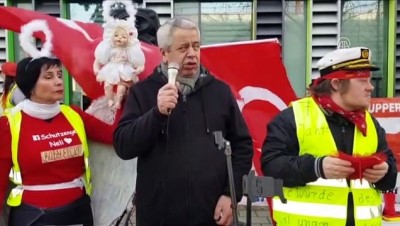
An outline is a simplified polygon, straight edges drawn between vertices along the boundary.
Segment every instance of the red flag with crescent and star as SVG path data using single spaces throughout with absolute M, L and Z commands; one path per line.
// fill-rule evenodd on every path
M 277 39 L 263 40 L 207 46 L 201 47 L 201 62 L 212 73 L 229 84 L 241 109 L 254 141 L 254 167 L 258 175 L 262 175 L 260 165 L 261 147 L 266 135 L 266 124 L 292 101 L 297 98 L 288 79 L 281 57 L 281 47 Z M 19 33 L 21 27 L 33 20 L 42 19 L 46 21 L 53 34 L 52 42 L 54 55 L 58 57 L 71 75 L 82 88 L 89 98 L 95 99 L 104 95 L 102 86 L 95 79 L 92 66 L 94 61 L 94 51 L 97 45 L 102 39 L 103 27 L 94 23 L 86 23 L 53 17 L 34 11 L 11 7 L 0 7 L 0 27 Z M 145 70 L 140 76 L 141 80 L 151 73 L 154 67 L 160 63 L 161 58 L 158 47 L 141 42 L 146 59 Z M 36 32 L 35 36 L 44 41 L 45 37 L 42 32 Z

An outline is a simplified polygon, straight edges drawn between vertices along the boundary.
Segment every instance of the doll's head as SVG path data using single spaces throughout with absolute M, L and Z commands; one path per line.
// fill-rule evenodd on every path
M 121 27 L 117 27 L 115 30 L 113 40 L 113 45 L 116 47 L 126 47 L 128 45 L 129 37 L 130 33 L 129 35 L 128 31 Z
M 138 42 L 137 35 L 138 35 L 137 30 L 134 24 L 130 24 L 128 21 L 120 20 L 113 20 L 107 22 L 103 24 L 104 30 L 103 39 L 111 42 L 112 46 L 120 48 L 123 47 L 128 47 L 134 45 Z
M 115 47 L 128 47 L 134 45 L 139 42 L 138 39 L 138 32 L 135 26 L 136 22 L 136 16 L 137 11 L 135 6 L 133 5 L 132 1 L 122 0 L 115 0 L 111 1 L 103 1 L 102 5 L 103 7 L 103 13 L 102 13 L 105 23 L 102 25 L 104 29 L 103 38 L 106 42 L 111 43 Z M 119 18 L 116 14 L 120 13 L 123 12 L 124 16 Z

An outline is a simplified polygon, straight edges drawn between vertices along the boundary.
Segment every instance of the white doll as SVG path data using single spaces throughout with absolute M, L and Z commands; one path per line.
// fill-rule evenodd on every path
M 137 38 L 137 30 L 134 25 L 134 22 L 130 21 L 115 19 L 113 19 L 108 21 L 103 25 L 104 29 L 103 41 L 96 47 L 95 54 L 95 59 L 93 69 L 96 76 L 96 80 L 100 82 L 104 82 L 104 86 L 105 94 L 108 99 L 108 106 L 113 106 L 117 109 L 121 107 L 121 102 L 126 91 L 126 84 L 131 82 L 136 83 L 138 80 L 138 74 L 144 70 L 145 58 L 143 51 L 141 49 L 139 40 Z M 114 95 L 113 89 L 115 85 L 117 86 L 116 95 Z

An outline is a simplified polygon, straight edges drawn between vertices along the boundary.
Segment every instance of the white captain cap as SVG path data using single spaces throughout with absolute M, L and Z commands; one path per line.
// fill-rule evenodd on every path
M 367 70 L 374 71 L 379 70 L 379 67 L 371 63 L 371 52 L 369 48 L 363 47 L 353 47 L 355 48 L 338 49 L 328 53 L 317 62 L 317 66 L 319 70 L 321 78 L 323 77 L 337 71 L 342 71 Z

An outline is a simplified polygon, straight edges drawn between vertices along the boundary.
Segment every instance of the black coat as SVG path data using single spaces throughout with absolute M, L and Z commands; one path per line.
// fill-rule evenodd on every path
M 296 127 L 293 109 L 289 107 L 276 116 L 267 126 L 267 130 L 268 134 L 265 140 L 262 148 L 261 165 L 264 175 L 283 179 L 284 186 L 289 187 L 305 186 L 306 184 L 317 180 L 317 176 L 314 167 L 315 157 L 308 154 L 299 156 L 299 145 L 296 132 Z M 349 154 L 352 154 L 355 125 L 338 114 L 334 113 L 332 114 L 325 114 L 328 124 L 338 149 L 344 151 Z M 383 151 L 387 154 L 388 158 L 387 162 L 389 166 L 388 173 L 381 180 L 373 185 L 380 190 L 389 190 L 395 187 L 397 172 L 396 161 L 391 150 L 388 146 L 386 140 L 386 133 L 373 116 L 372 118 L 377 130 L 378 138 L 378 147 L 377 152 Z M 348 216 L 352 219 L 353 204 L 352 199 L 349 194 L 349 208 Z
M 223 151 L 218 150 L 215 144 L 213 135 L 213 131 L 222 131 L 225 138 L 231 142 L 232 150 L 232 157 L 236 189 L 237 199 L 241 199 L 242 193 L 241 184 L 243 175 L 248 173 L 251 167 L 253 153 L 252 140 L 236 102 L 228 86 L 202 70 L 193 92 L 186 96 L 179 94 L 178 104 L 168 117 L 163 115 L 157 110 L 157 94 L 159 89 L 167 83 L 166 77 L 162 74 L 160 69 L 156 68 L 152 75 L 143 81 L 133 86 L 130 90 L 123 114 L 114 135 L 114 146 L 118 155 L 123 159 L 130 159 L 138 157 L 137 188 L 137 222 L 138 226 L 183 225 L 215 225 L 213 218 L 216 203 L 222 194 L 229 195 L 229 189 L 226 159 Z

